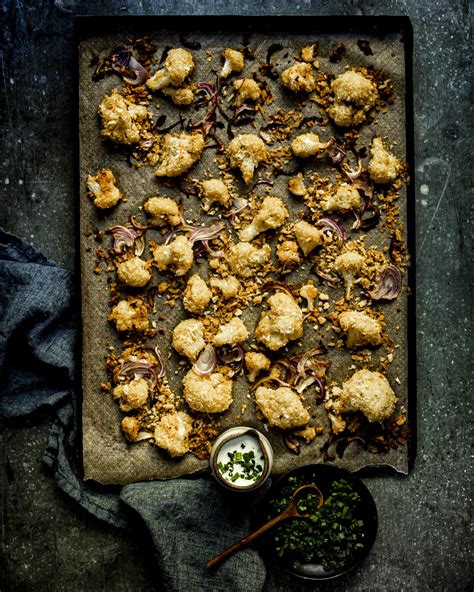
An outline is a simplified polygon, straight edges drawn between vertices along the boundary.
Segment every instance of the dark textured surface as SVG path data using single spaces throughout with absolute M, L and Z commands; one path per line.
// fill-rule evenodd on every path
M 371 555 L 356 575 L 323 587 L 328 590 L 422 591 L 471 589 L 473 582 L 470 554 L 470 455 L 467 444 L 472 438 L 469 380 L 471 369 L 468 334 L 471 313 L 472 287 L 469 277 L 472 248 L 469 223 L 471 157 L 470 152 L 469 80 L 470 16 L 467 1 L 417 1 L 274 2 L 226 1 L 99 2 L 2 0 L 1 16 L 3 39 L 0 57 L 2 132 L 0 172 L 0 224 L 29 241 L 66 267 L 74 267 L 74 172 L 73 147 L 75 128 L 73 72 L 74 56 L 72 17 L 76 14 L 136 14 L 183 13 L 250 14 L 257 10 L 263 14 L 409 14 L 414 28 L 415 147 L 416 151 L 416 215 L 418 456 L 412 474 L 407 478 L 388 475 L 365 479 L 379 506 L 380 534 Z M 41 471 L 39 462 L 47 439 L 48 426 L 44 417 L 5 427 L 2 431 L 1 459 L 2 463 L 2 591 L 149 591 L 161 589 L 143 538 L 125 536 L 84 513 L 56 489 L 51 479 Z M 270 572 L 266 589 L 273 591 L 312 590 L 318 587 L 296 583 L 276 570 Z

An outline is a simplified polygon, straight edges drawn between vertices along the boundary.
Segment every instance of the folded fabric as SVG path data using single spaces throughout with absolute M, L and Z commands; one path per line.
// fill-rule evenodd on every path
M 168 590 L 228 591 L 261 590 L 265 579 L 264 564 L 255 550 L 247 549 L 240 552 L 214 571 L 207 571 L 206 561 L 228 545 L 249 533 L 254 498 L 247 498 L 243 504 L 219 489 L 209 477 L 139 483 L 122 487 L 107 487 L 82 479 L 80 437 L 77 427 L 80 411 L 80 385 L 76 384 L 75 363 L 75 341 L 78 323 L 72 274 L 45 257 L 30 245 L 0 228 L 0 418 L 21 417 L 48 406 L 55 411 L 55 418 L 43 460 L 51 470 L 59 486 L 92 514 L 118 527 L 132 529 L 139 515 L 149 530 L 156 550 L 158 581 Z M 133 516 L 124 504 L 138 513 Z

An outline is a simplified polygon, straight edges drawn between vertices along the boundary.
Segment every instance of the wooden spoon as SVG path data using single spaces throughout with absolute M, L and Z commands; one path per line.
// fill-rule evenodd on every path
M 319 499 L 315 509 L 319 509 L 323 504 L 324 500 L 322 493 L 316 485 L 312 484 L 308 484 L 300 487 L 294 492 L 287 507 L 278 515 L 263 525 L 258 529 L 244 538 L 230 546 L 207 562 L 208 568 L 213 568 L 232 555 L 238 550 L 266 532 L 282 521 L 289 518 L 300 518 L 305 517 L 310 513 L 309 511 L 305 514 L 301 514 L 298 510 L 297 504 L 301 494 L 312 491 L 318 494 Z

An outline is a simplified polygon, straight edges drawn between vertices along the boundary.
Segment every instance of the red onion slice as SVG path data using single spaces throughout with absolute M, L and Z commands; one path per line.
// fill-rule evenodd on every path
M 206 346 L 199 356 L 192 368 L 193 372 L 200 376 L 208 376 L 213 373 L 216 367 L 217 361 L 216 351 L 212 345 L 206 345 Z
M 124 46 L 118 46 L 113 52 L 111 57 L 112 63 L 112 68 L 120 74 L 125 82 L 133 86 L 141 85 L 148 79 L 148 71 L 132 56 L 131 48 Z M 134 76 L 133 78 L 126 75 L 127 70 L 133 72 Z
M 377 286 L 372 292 L 368 292 L 370 297 L 375 300 L 386 300 L 390 301 L 396 299 L 401 292 L 402 284 L 402 274 L 399 268 L 389 264 L 380 271 L 377 277 Z

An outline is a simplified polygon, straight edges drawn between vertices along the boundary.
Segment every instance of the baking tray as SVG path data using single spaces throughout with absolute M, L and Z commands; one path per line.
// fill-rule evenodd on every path
M 105 319 L 109 312 L 106 274 L 91 274 L 95 259 L 90 239 L 84 237 L 86 231 L 96 229 L 103 230 L 110 225 L 111 217 L 94 211 L 85 195 L 85 177 L 105 166 L 117 171 L 118 185 L 131 200 L 121 206 L 120 220 L 113 216 L 114 223 L 125 222 L 133 209 L 156 192 L 156 180 L 149 169 L 146 176 L 151 185 L 144 181 L 144 169 L 128 168 L 123 154 L 101 143 L 96 110 L 102 96 L 121 83 L 118 78 L 111 76 L 98 83 L 91 82 L 90 59 L 94 53 L 104 55 L 131 36 L 146 34 L 161 48 L 180 45 L 183 39 L 214 43 L 216 48 L 233 47 L 242 39 L 300 47 L 316 40 L 320 43 L 320 54 L 340 42 L 367 38 L 374 48 L 384 48 L 384 68 L 390 76 L 393 64 L 397 64 L 398 80 L 396 80 L 399 118 L 394 139 L 391 128 L 390 140 L 396 139 L 403 152 L 397 151 L 407 163 L 412 177 L 413 171 L 412 30 L 408 17 L 321 17 L 151 16 L 147 17 L 80 17 L 76 19 L 79 142 L 77 147 L 78 163 L 77 191 L 78 217 L 77 249 L 81 267 L 82 320 L 83 454 L 85 478 L 105 483 L 124 483 L 159 478 L 171 478 L 205 469 L 208 463 L 187 455 L 184 459 L 170 461 L 165 453 L 146 443 L 131 445 L 126 443 L 120 431 L 120 410 L 109 394 L 101 392 L 100 385 L 108 380 L 103 359 L 108 345 L 114 343 L 119 351 L 119 340 Z M 355 445 L 349 445 L 342 458 L 334 457 L 333 463 L 354 471 L 369 468 L 389 467 L 400 473 L 408 473 L 415 455 L 415 380 L 414 215 L 413 176 L 402 192 L 407 245 L 413 262 L 407 273 L 408 296 L 403 302 L 402 331 L 403 335 L 401 384 L 397 391 L 408 410 L 409 438 L 406 445 L 382 455 L 365 454 Z M 304 448 L 299 456 L 289 456 L 279 435 L 269 431 L 276 451 L 275 473 L 280 473 L 299 465 L 323 460 L 318 445 Z M 352 44 L 346 57 L 335 69 L 339 74 L 345 62 L 355 66 L 371 64 L 371 59 L 353 48 Z M 262 428 L 262 423 L 245 416 L 240 422 Z M 179 388 L 180 375 L 173 387 Z M 375 59 L 382 54 L 374 50 Z M 383 135 L 383 129 L 379 128 L 376 133 Z M 219 429 L 227 427 L 225 420 Z

